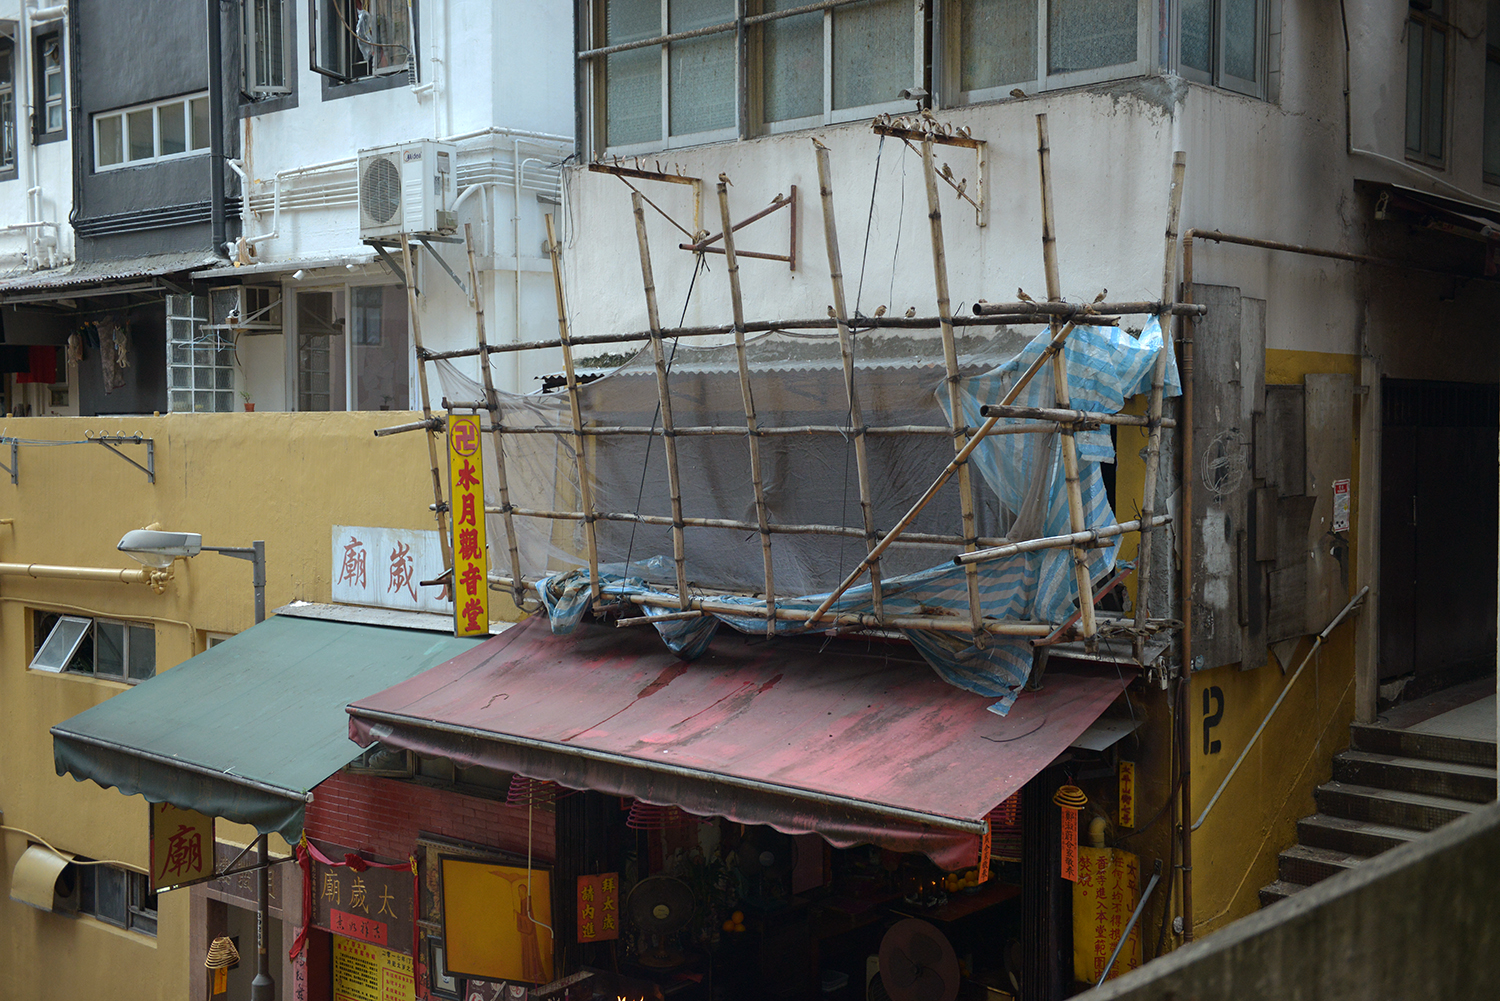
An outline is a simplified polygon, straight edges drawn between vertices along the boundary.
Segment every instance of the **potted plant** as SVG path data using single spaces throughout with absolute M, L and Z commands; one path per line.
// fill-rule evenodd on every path
M 252 399 L 252 394 L 248 391 L 241 391 L 240 395 L 241 395 L 244 401 L 244 408 L 245 412 L 253 412 L 255 409 L 255 405 Z

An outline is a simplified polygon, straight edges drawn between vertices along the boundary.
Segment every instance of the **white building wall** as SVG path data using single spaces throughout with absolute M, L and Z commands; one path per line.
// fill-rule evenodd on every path
M 67 220 L 72 207 L 72 122 L 68 123 L 68 139 L 34 146 L 29 122 L 34 98 L 31 35 L 35 5 L 27 5 L 15 0 L 0 0 L 0 20 L 16 24 L 15 99 L 16 107 L 17 177 L 0 182 L 0 273 L 43 268 L 69 263 L 73 260 L 73 235 Z M 51 223 L 44 227 L 25 227 L 25 223 Z M 65 60 L 71 60 L 72 54 L 65 45 Z

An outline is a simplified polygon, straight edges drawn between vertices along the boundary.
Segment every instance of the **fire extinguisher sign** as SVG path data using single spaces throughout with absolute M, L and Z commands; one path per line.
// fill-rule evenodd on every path
M 1337 479 L 1333 484 L 1334 503 L 1333 508 L 1332 531 L 1336 533 L 1349 531 L 1350 525 L 1350 479 Z

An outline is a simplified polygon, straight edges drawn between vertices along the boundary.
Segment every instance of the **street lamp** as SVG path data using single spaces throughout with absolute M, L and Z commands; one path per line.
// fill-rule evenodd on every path
M 248 547 L 203 547 L 200 534 L 141 529 L 127 532 L 116 547 L 144 565 L 161 569 L 168 567 L 177 559 L 186 559 L 208 551 L 252 562 L 255 599 L 255 623 L 265 621 L 265 543 L 257 540 Z M 258 839 L 257 849 L 260 857 L 257 900 L 257 971 L 251 985 L 251 1001 L 274 1001 L 275 983 L 269 972 L 268 945 L 269 910 L 269 868 L 268 839 L 263 833 Z

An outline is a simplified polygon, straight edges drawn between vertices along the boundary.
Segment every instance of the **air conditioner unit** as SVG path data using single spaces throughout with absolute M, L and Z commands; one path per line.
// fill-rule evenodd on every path
M 363 150 L 358 153 L 358 188 L 361 240 L 382 240 L 407 235 L 448 235 L 456 229 L 457 221 L 453 206 L 456 190 L 455 174 L 457 151 L 455 146 L 428 140 L 420 140 L 397 145 Z

